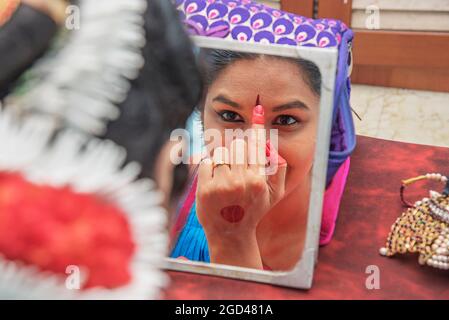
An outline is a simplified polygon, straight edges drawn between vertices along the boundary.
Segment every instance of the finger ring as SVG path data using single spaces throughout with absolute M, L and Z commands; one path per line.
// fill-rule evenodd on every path
M 230 169 L 230 165 L 228 163 L 222 162 L 221 161 L 216 163 L 214 161 L 213 168 L 214 169 L 220 166 L 225 165 L 229 167 Z

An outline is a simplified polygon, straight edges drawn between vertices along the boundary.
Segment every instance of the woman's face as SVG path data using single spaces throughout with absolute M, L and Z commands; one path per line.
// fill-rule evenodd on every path
M 311 170 L 314 156 L 319 109 L 319 98 L 304 80 L 302 71 L 295 62 L 280 58 L 261 56 L 253 60 L 237 60 L 221 71 L 218 76 L 209 87 L 205 98 L 203 118 L 204 129 L 219 129 L 223 138 L 225 134 L 224 129 L 240 129 L 245 130 L 250 128 L 253 110 L 258 94 L 260 98 L 260 103 L 265 109 L 265 129 L 278 129 L 278 146 L 279 154 L 287 161 L 286 194 L 290 193 L 295 187 L 305 181 Z M 217 146 L 208 145 L 209 148 Z M 224 140 L 220 143 L 225 144 Z

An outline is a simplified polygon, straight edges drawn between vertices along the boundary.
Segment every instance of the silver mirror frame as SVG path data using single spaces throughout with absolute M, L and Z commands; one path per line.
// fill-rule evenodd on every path
M 315 264 L 317 262 L 322 210 L 329 151 L 336 71 L 337 66 L 338 52 L 337 48 L 320 48 L 243 42 L 225 39 L 197 36 L 191 36 L 192 41 L 197 47 L 213 49 L 220 49 L 305 59 L 314 62 L 320 70 L 322 78 L 320 106 L 316 149 L 312 174 L 312 181 L 307 224 L 307 232 L 303 252 L 301 258 L 293 269 L 285 272 L 258 270 L 233 266 L 193 261 L 187 261 L 171 258 L 166 258 L 164 268 L 169 270 L 189 272 L 271 284 L 288 287 L 306 289 L 311 289 Z

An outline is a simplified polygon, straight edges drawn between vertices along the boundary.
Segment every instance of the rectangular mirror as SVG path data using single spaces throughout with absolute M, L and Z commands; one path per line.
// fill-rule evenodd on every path
M 310 288 L 317 259 L 322 207 L 329 151 L 337 58 L 337 48 L 294 47 L 285 45 L 241 42 L 227 39 L 193 36 L 193 41 L 197 47 L 199 63 L 202 67 L 206 86 L 201 104 L 189 123 L 188 138 L 191 146 L 183 160 L 188 162 L 192 173 L 191 184 L 180 202 L 171 233 L 171 247 L 166 262 L 166 269 L 241 279 L 297 288 Z

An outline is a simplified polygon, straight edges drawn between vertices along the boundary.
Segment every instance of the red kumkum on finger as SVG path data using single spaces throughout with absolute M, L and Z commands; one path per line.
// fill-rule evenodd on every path
M 253 110 L 252 123 L 254 124 L 263 125 L 265 122 L 264 110 L 263 106 L 259 105 L 258 105 L 253 108 Z
M 236 223 L 242 220 L 244 216 L 244 210 L 241 206 L 237 205 L 234 205 L 223 208 L 221 211 L 221 214 L 223 218 L 227 221 L 231 223 Z

